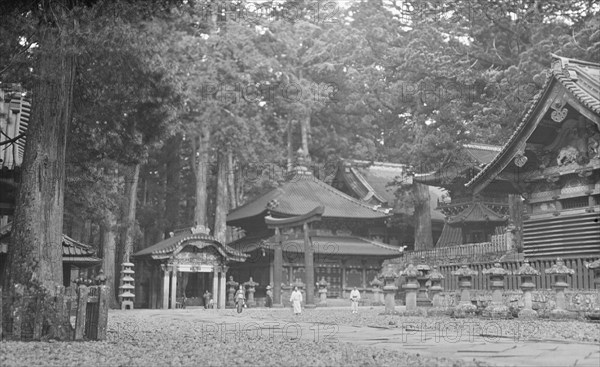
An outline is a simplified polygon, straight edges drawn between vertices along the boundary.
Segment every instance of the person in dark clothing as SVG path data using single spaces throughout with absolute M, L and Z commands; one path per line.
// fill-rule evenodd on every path
M 207 290 L 206 290 L 203 296 L 204 302 L 204 308 L 207 309 L 209 308 L 209 306 L 211 298 L 211 293 Z

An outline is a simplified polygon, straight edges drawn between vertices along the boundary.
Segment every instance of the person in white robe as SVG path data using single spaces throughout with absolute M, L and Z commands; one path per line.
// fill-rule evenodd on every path
M 356 313 L 358 313 L 358 304 L 361 297 L 360 298 L 360 293 L 356 287 L 354 287 L 350 294 L 351 304 L 351 309 L 353 314 Z
M 303 301 L 303 297 L 301 293 L 296 286 L 294 289 L 292 293 L 290 298 L 290 302 L 292 302 L 294 314 L 296 315 L 300 315 L 302 311 L 301 306 L 301 302 Z

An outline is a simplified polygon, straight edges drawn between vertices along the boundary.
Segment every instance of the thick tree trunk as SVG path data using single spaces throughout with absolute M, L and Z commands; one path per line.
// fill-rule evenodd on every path
M 293 124 L 291 120 L 287 125 L 287 172 L 291 172 L 293 168 L 294 161 L 293 140 L 292 138 L 293 134 L 292 135 L 293 129 Z
M 125 219 L 124 244 L 122 254 L 123 261 L 129 261 L 130 257 L 134 250 L 133 246 L 134 242 L 137 201 L 137 191 L 139 179 L 140 164 L 139 163 L 131 167 L 128 167 L 126 177 L 126 207 L 124 219 Z
M 192 139 L 193 145 L 193 156 L 191 162 L 196 181 L 196 203 L 194 213 L 194 223 L 197 225 L 202 225 L 207 227 L 208 222 L 207 217 L 207 203 L 208 195 L 207 191 L 209 162 L 210 132 L 207 128 L 203 128 L 203 132 L 199 139 L 199 146 L 196 148 L 196 139 Z
M 226 240 L 226 218 L 228 210 L 227 180 L 227 157 L 226 153 L 218 153 L 217 192 L 214 226 L 214 237 L 223 244 Z
M 428 186 L 415 182 L 413 182 L 412 190 L 414 195 L 414 212 L 415 226 L 414 230 L 415 246 L 414 251 L 430 249 L 433 248 L 433 244 L 431 223 L 430 200 L 430 196 Z
M 302 147 L 303 153 L 305 157 L 309 157 L 310 155 L 309 149 L 308 145 L 309 145 L 310 123 L 310 114 L 311 113 L 307 112 L 305 117 L 301 120 L 301 129 Z
M 228 204 L 228 209 L 235 209 L 238 205 L 236 196 L 235 183 L 235 164 L 233 154 L 230 150 L 227 154 L 227 180 Z
M 167 158 L 166 163 L 166 178 L 165 213 L 166 226 L 165 231 L 167 233 L 176 229 L 179 225 L 179 205 L 181 198 L 180 176 L 181 172 L 180 150 L 182 141 L 182 137 L 180 134 L 170 138 L 166 146 L 166 154 Z
M 22 284 L 29 288 L 33 285 L 41 285 L 48 290 L 52 290 L 63 282 L 62 260 L 62 238 L 64 201 L 65 153 L 68 127 L 72 117 L 72 99 L 75 70 L 74 58 L 66 54 L 65 35 L 53 27 L 46 25 L 39 33 L 42 37 L 39 42 L 41 54 L 35 68 L 37 79 L 34 84 L 32 96 L 32 108 L 22 168 L 22 173 L 8 254 L 9 273 L 7 283 L 11 285 Z
M 102 225 L 102 240 L 103 260 L 102 267 L 107 278 L 106 284 L 108 285 L 109 299 L 111 308 L 118 308 L 115 289 L 115 278 L 116 280 L 115 272 L 116 238 L 116 229 L 117 223 L 115 214 L 109 211 L 105 213 L 104 223 Z

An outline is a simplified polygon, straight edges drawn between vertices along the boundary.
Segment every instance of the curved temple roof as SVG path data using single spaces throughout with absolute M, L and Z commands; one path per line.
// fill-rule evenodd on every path
M 596 123 L 600 127 L 600 64 L 594 63 L 552 55 L 555 59 L 552 69 L 542 89 L 533 99 L 530 107 L 513 133 L 501 150 L 488 165 L 483 168 L 474 178 L 464 185 L 477 192 L 504 170 L 517 153 L 519 145 L 525 142 L 531 135 L 541 120 L 535 117 L 544 110 L 546 100 L 556 84 L 560 85 L 580 103 L 590 111 L 586 116 Z
M 390 216 L 384 210 L 380 210 L 377 206 L 368 205 L 340 191 L 309 174 L 298 174 L 291 180 L 250 202 L 231 211 L 227 218 L 228 224 L 259 215 L 266 212 L 268 203 L 276 203 L 270 208 L 271 213 L 281 216 L 296 216 L 303 215 L 319 206 L 325 206 L 323 217 L 373 219 L 384 218 Z

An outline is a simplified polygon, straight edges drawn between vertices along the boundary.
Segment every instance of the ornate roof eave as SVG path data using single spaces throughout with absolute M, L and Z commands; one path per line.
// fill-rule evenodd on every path
M 582 97 L 581 92 L 569 78 L 564 73 L 553 68 L 548 74 L 548 76 L 542 88 L 533 99 L 530 107 L 513 133 L 498 155 L 480 172 L 471 180 L 464 185 L 473 192 L 477 193 L 481 191 L 503 171 L 510 163 L 537 127 L 542 116 L 547 112 L 550 107 L 545 101 L 551 94 L 555 85 L 559 85 L 572 97 L 573 101 L 579 103 L 594 112 L 596 116 L 588 114 L 586 116 L 596 123 L 600 127 L 600 107 L 593 103 Z M 562 65 L 566 66 L 565 60 L 571 60 L 552 54 Z M 573 62 L 600 67 L 599 64 L 576 60 Z
M 213 247 L 217 252 L 227 260 L 242 262 L 250 256 L 229 246 L 221 243 L 209 235 L 201 233 L 197 233 L 184 236 L 176 242 L 167 247 L 156 250 L 149 253 L 140 254 L 138 253 L 131 255 L 138 258 L 149 257 L 155 260 L 162 260 L 171 258 L 175 256 L 186 246 L 193 246 L 202 249 L 209 246 Z
M 508 219 L 506 216 L 500 215 L 489 208 L 485 205 L 479 202 L 475 202 L 470 204 L 469 206 L 460 213 L 448 219 L 448 224 L 456 224 L 464 222 L 466 223 L 479 222 L 504 222 Z M 482 218 L 478 216 L 474 218 L 470 218 L 477 207 L 485 214 Z

